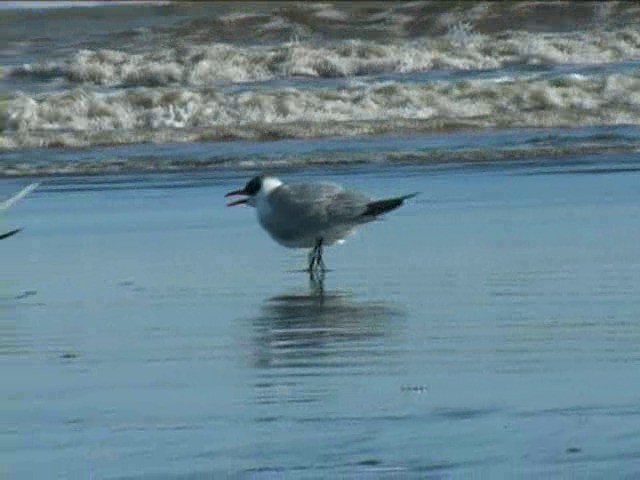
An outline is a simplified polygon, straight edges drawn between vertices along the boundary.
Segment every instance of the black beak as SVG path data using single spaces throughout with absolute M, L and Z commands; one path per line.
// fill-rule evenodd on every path
M 244 188 L 240 189 L 229 192 L 225 194 L 225 198 L 228 197 L 236 195 L 248 195 L 245 190 Z M 245 198 L 237 200 L 227 203 L 228 208 L 229 207 L 247 203 L 248 199 L 249 198 Z

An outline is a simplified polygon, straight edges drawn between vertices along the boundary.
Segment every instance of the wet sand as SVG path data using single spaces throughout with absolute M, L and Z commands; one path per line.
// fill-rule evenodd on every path
M 419 191 L 423 194 L 383 220 L 364 227 L 343 245 L 327 249 L 325 259 L 330 269 L 322 287 L 297 270 L 305 265 L 306 253 L 278 247 L 258 226 L 252 209 L 226 208 L 222 194 L 243 184 L 251 172 L 51 178 L 7 214 L 2 224 L 25 229 L 1 244 L 0 363 L 2 410 L 0 429 L 0 470 L 10 478 L 202 478 L 232 476 L 238 478 L 366 478 L 551 477 L 574 478 L 640 475 L 639 388 L 640 368 L 640 196 L 638 172 L 581 171 L 571 166 L 484 165 L 415 168 L 341 169 L 282 174 L 283 180 L 330 179 L 382 196 Z M 27 183 L 17 179 L 0 181 L 2 198 Z

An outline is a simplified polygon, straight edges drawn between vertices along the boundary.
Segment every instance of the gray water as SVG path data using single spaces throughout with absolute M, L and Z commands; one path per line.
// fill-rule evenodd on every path
M 246 173 L 184 174 L 53 178 L 10 212 L 25 230 L 2 245 L 1 394 L 3 409 L 0 460 L 8 478 L 398 478 L 633 478 L 640 474 L 639 402 L 640 328 L 639 173 L 569 166 L 561 168 L 535 161 L 528 164 L 344 169 L 282 173 L 288 181 L 328 178 L 381 196 L 418 190 L 423 194 L 382 221 L 365 226 L 345 244 L 326 250 L 329 271 L 321 286 L 300 272 L 307 254 L 278 247 L 258 226 L 251 208 L 225 208 L 223 194 L 246 181 Z M 15 190 L 20 183 L 4 181 L 2 191 Z

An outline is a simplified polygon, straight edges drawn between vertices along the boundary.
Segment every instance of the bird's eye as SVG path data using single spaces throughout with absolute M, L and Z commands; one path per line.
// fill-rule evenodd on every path
M 245 188 L 247 194 L 252 195 L 256 194 L 259 190 L 260 190 L 262 181 L 260 177 L 254 177 L 253 179 L 248 182 Z

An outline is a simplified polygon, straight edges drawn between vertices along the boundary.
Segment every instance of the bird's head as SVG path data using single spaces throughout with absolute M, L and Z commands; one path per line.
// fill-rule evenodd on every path
M 255 207 L 260 198 L 269 194 L 273 190 L 282 184 L 282 183 L 278 178 L 262 175 L 254 177 L 248 181 L 242 189 L 235 190 L 230 192 L 224 196 L 227 197 L 238 195 L 243 195 L 246 197 L 229 202 L 226 206 L 233 206 L 245 204 Z

